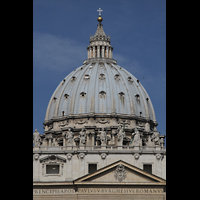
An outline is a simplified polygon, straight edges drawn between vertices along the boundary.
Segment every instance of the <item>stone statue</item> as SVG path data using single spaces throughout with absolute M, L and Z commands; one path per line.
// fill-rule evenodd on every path
M 84 132 L 84 128 L 82 128 L 81 132 L 79 134 L 80 141 L 80 145 L 82 145 L 86 143 L 86 133 Z
M 160 145 L 160 141 L 159 136 L 160 136 L 159 131 L 158 133 L 157 131 L 153 133 L 151 137 L 151 139 L 155 144 L 156 145 Z
M 101 129 L 103 130 L 98 132 L 102 133 L 100 135 L 101 145 L 106 145 L 107 143 L 107 136 L 105 130 L 104 132 L 104 128 Z
M 140 144 L 140 134 L 137 128 L 133 129 L 136 131 L 133 133 L 132 134 L 133 138 L 134 136 L 133 141 L 133 146 L 139 146 Z
M 160 146 L 163 147 L 164 147 L 164 139 L 162 138 L 160 138 Z
M 117 130 L 119 132 L 117 133 L 118 139 L 118 146 L 122 146 L 123 144 L 123 139 L 125 136 L 125 132 L 123 131 L 123 127 L 120 125 Z
M 71 132 L 71 128 L 70 127 L 66 133 L 67 144 L 69 145 L 73 145 L 73 139 L 74 135 L 72 131 Z
M 35 146 L 40 146 L 40 140 L 41 142 L 40 134 L 36 128 L 35 131 L 33 134 L 34 147 Z

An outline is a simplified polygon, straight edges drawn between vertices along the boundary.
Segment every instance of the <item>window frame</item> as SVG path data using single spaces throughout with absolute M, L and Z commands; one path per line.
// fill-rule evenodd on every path
M 96 164 L 96 172 L 98 169 L 98 162 L 88 162 L 87 165 L 87 170 L 88 174 L 95 173 L 93 172 L 89 173 L 89 165 L 92 164 Z

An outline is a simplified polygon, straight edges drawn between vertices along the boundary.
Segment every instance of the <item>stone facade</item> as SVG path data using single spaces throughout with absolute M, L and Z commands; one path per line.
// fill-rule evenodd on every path
M 162 200 L 166 199 L 165 188 L 166 183 L 164 179 L 158 177 L 145 172 L 142 170 L 121 160 L 118 161 L 100 169 L 93 173 L 79 178 L 74 181 L 47 182 L 35 182 L 33 192 L 33 199 L 61 199 L 65 198 L 70 199 L 128 199 L 152 199 Z

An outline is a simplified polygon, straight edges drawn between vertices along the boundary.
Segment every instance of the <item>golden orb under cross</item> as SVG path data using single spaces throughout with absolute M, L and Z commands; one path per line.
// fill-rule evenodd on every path
M 100 15 L 97 19 L 100 23 L 103 19 Z

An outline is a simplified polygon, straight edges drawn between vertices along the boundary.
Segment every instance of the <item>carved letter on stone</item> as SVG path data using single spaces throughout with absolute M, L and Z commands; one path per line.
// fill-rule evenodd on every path
M 114 176 L 119 182 L 120 182 L 127 177 L 125 167 L 121 164 L 120 164 L 115 168 L 117 169 L 113 172 L 115 173 Z

